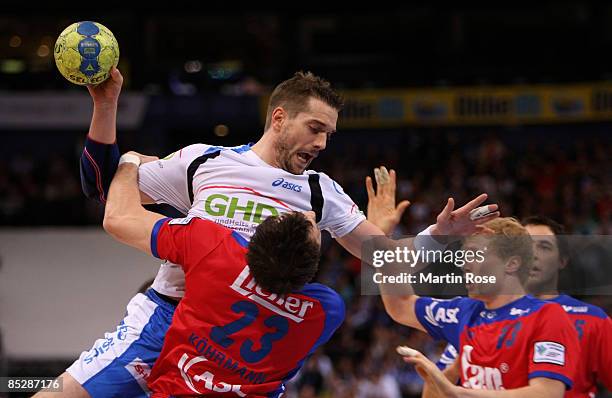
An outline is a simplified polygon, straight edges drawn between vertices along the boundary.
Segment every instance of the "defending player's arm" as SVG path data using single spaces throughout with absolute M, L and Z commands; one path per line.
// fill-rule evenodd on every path
M 198 263 L 200 259 L 206 256 L 231 231 L 220 227 L 212 222 L 199 219 L 186 218 L 180 219 L 171 219 L 145 209 L 140 202 L 140 197 L 138 187 L 138 164 L 139 154 L 131 152 L 122 157 L 109 191 L 109 197 L 105 208 L 104 229 L 112 236 L 121 242 L 159 258 L 167 260 L 180 265 L 186 272 L 188 267 Z
M 138 167 L 140 163 L 140 159 L 136 153 L 129 153 L 123 156 L 109 190 L 109 195 L 106 206 L 103 224 L 106 231 L 117 240 L 147 253 L 151 255 L 151 237 L 153 229 L 157 222 L 164 217 L 159 214 L 148 211 L 141 204 L 138 186 Z
M 366 178 L 366 187 L 368 194 L 368 219 L 345 237 L 338 239 L 341 244 L 355 255 L 361 258 L 361 245 L 364 240 L 371 239 L 373 235 L 380 235 L 384 234 L 379 225 L 389 234 L 400 221 L 403 212 L 409 203 L 405 201 L 395 207 L 396 177 L 394 169 L 389 172 L 383 167 L 375 171 L 377 186 L 376 193 L 370 177 Z M 435 238 L 436 235 L 470 235 L 480 229 L 482 224 L 499 216 L 498 205 L 490 205 L 486 208 L 491 214 L 481 218 L 472 220 L 469 214 L 487 199 L 487 194 L 482 194 L 477 197 L 459 209 L 454 210 L 454 200 L 450 197 L 445 207 L 438 216 L 436 223 L 413 238 L 404 239 L 394 243 L 398 245 L 405 245 L 412 248 L 417 247 L 423 247 L 429 250 L 443 250 L 446 245 Z M 415 310 L 415 306 L 419 297 L 414 293 L 409 283 L 402 286 L 405 291 L 400 294 L 397 290 L 399 286 L 393 286 L 393 291 L 384 283 L 379 285 L 385 309 L 391 318 L 398 323 L 424 331 L 429 332 L 420 321 Z M 410 268 L 406 267 L 406 271 L 416 272 L 420 268 L 416 267 Z
M 363 242 L 375 236 L 385 235 L 388 231 L 392 231 L 400 220 L 402 214 L 409 202 L 403 201 L 396 208 L 395 203 L 396 180 L 394 169 L 384 179 L 379 182 L 376 195 L 373 191 L 371 179 L 366 179 L 369 200 L 368 207 L 369 213 L 367 219 L 345 234 L 336 237 L 339 243 L 352 254 L 361 259 L 361 250 Z M 425 243 L 427 249 L 444 248 L 446 243 L 437 242 L 443 239 L 436 237 L 453 236 L 466 236 L 480 230 L 481 225 L 500 216 L 498 206 L 494 204 L 482 207 L 487 209 L 487 215 L 476 219 L 471 219 L 471 212 L 476 209 L 487 199 L 488 195 L 483 193 L 460 208 L 455 209 L 454 198 L 449 198 L 445 207 L 438 216 L 436 222 L 424 231 L 419 234 L 422 238 L 421 242 Z M 398 242 L 409 247 L 414 247 L 412 238 L 407 238 Z
M 413 356 L 403 358 L 407 362 L 413 364 L 428 386 L 430 393 L 434 393 L 433 397 L 460 398 L 563 398 L 565 391 L 565 385 L 561 381 L 540 377 L 529 379 L 529 385 L 524 387 L 508 390 L 480 390 L 468 389 L 458 386 L 451 382 L 439 368 L 435 364 L 422 354 L 418 352 Z

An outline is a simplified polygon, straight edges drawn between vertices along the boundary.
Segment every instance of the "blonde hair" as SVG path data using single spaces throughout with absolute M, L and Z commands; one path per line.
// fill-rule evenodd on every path
M 519 257 L 521 261 L 521 265 L 518 271 L 518 276 L 521 283 L 525 283 L 528 277 L 533 261 L 534 256 L 533 249 L 533 243 L 530 235 L 524 226 L 517 220 L 511 217 L 504 217 L 495 219 L 484 223 L 483 226 L 493 230 L 493 235 L 489 234 L 491 246 L 495 252 L 502 260 L 506 260 L 513 256 Z

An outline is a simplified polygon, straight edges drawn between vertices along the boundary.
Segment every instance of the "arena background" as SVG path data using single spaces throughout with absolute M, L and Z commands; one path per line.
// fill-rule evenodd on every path
M 312 167 L 334 177 L 363 210 L 367 201 L 363 178 L 381 163 L 398 171 L 399 198 L 412 200 L 398 233 L 416 233 L 431 222 L 450 194 L 460 203 L 480 192 L 489 192 L 491 201 L 499 203 L 505 216 L 547 215 L 565 224 L 573 234 L 612 234 L 612 4 L 574 1 L 481 7 L 410 5 L 365 9 L 321 9 L 285 10 L 188 5 L 84 11 L 91 6 L 47 5 L 32 9 L 9 3 L 0 12 L 0 282 L 1 376 L 57 376 L 104 331 L 114 328 L 131 296 L 156 272 L 158 263 L 110 240 L 100 228 L 102 209 L 81 194 L 78 160 L 91 115 L 91 101 L 85 89 L 69 83 L 56 71 L 52 54 L 55 37 L 70 23 L 81 20 L 97 20 L 113 31 L 122 49 L 119 67 L 125 78 L 118 120 L 118 140 L 121 149 L 163 156 L 191 142 L 234 145 L 257 140 L 263 129 L 262 114 L 269 89 L 298 70 L 309 70 L 330 80 L 348 99 L 334 138 Z M 361 296 L 357 282 L 360 264 L 326 236 L 318 280 L 335 288 L 347 301 L 347 319 L 334 338 L 309 361 L 290 387 L 289 397 L 419 397 L 422 380 L 393 353 L 398 342 L 415 347 L 435 358 L 441 348 L 423 334 L 395 325 L 383 312 L 379 297 Z M 611 311 L 610 296 L 585 298 Z

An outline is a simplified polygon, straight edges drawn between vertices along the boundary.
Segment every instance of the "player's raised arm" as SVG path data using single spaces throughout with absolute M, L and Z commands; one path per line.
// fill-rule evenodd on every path
M 96 86 L 87 86 L 88 90 L 93 100 L 93 114 L 88 134 L 80 161 L 80 170 L 82 187 L 86 196 L 102 203 L 106 201 L 109 186 L 116 170 L 120 154 L 116 141 L 116 124 L 118 100 L 121 89 L 123 78 L 118 69 L 112 68 L 110 78 Z
M 155 225 L 164 216 L 145 210 L 141 204 L 138 183 L 138 168 L 142 160 L 136 153 L 132 152 L 122 156 L 116 173 L 110 186 L 109 195 L 106 206 L 103 224 L 106 231 L 117 240 L 147 253 L 151 255 L 151 234 Z
M 89 198 L 102 203 L 106 202 L 111 181 L 117 169 L 120 153 L 117 143 L 116 125 L 118 101 L 123 81 L 123 77 L 117 68 L 112 67 L 110 78 L 95 86 L 86 86 L 93 100 L 93 113 L 89 131 L 85 141 L 83 152 L 80 161 L 80 173 L 83 192 Z M 146 194 L 141 194 L 142 203 L 153 203 Z M 150 161 L 158 158 L 149 157 Z
M 117 68 L 112 68 L 110 78 L 98 85 L 94 86 L 86 86 L 93 100 L 94 107 L 92 119 L 89 132 L 89 137 L 97 142 L 105 144 L 112 144 L 116 142 L 116 124 L 118 101 L 123 82 L 123 77 Z

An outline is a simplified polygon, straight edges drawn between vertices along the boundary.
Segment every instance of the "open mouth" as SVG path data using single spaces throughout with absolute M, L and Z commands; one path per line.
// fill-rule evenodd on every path
M 306 163 L 310 162 L 315 156 L 312 155 L 312 154 L 305 152 L 298 152 L 297 155 L 299 159 Z

